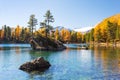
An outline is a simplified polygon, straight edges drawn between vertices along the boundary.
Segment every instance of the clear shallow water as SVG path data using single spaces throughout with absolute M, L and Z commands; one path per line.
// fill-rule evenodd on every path
M 17 46 L 12 44 L 6 44 L 9 46 L 7 46 L 3 44 L 1 45 L 0 46 L 0 80 L 114 80 L 119 80 L 120 78 L 120 49 L 106 48 L 96 48 L 88 50 L 72 49 L 67 49 L 63 51 L 41 51 L 33 51 L 28 44 L 17 44 Z M 51 63 L 52 66 L 47 70 L 44 72 L 40 73 L 32 72 L 34 73 L 29 73 L 22 71 L 18 69 L 20 65 L 26 62 L 34 59 L 42 56 Z M 75 46 L 75 44 L 71 44 L 68 46 Z M 11 45 L 13 46 L 10 46 Z M 76 47 L 77 49 L 77 46 Z

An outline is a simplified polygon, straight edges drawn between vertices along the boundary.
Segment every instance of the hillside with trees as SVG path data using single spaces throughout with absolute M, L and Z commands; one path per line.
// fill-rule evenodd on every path
M 118 15 L 115 15 L 105 19 L 96 26 L 94 30 L 94 35 L 95 41 L 100 42 L 107 42 L 108 40 L 108 42 L 116 40 L 119 40 L 120 38 L 120 14 L 116 14 Z
M 120 37 L 120 14 L 117 14 L 115 15 L 105 19 L 95 26 L 95 28 L 94 28 L 88 32 L 84 34 L 86 42 L 90 42 L 89 43 L 91 42 L 100 43 L 107 43 L 108 46 L 108 43 L 116 45 L 116 43 L 119 43 Z
M 44 20 L 42 22 L 38 22 L 34 14 L 30 15 L 30 17 L 28 21 L 28 25 L 27 27 L 23 27 L 18 25 L 17 26 L 13 28 L 9 26 L 6 25 L 2 26 L 2 29 L 0 29 L 0 43 L 28 43 L 28 41 L 31 36 L 35 38 L 35 37 L 40 36 L 44 36 L 42 37 L 48 38 L 52 40 L 56 40 L 60 41 L 64 43 L 89 43 L 93 42 L 100 43 L 112 43 L 116 42 L 120 40 L 120 14 L 117 14 L 108 18 L 105 19 L 95 26 L 95 28 L 94 28 L 89 31 L 85 33 L 77 32 L 76 31 L 67 29 L 63 27 L 60 29 L 54 27 L 49 23 L 53 23 L 55 20 L 50 10 L 48 10 L 43 17 L 44 17 Z M 36 29 L 36 25 L 39 25 L 39 29 L 37 31 Z

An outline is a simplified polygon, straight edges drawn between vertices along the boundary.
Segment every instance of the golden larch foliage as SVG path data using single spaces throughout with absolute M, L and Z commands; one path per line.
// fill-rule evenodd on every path
M 58 40 L 59 38 L 59 32 L 57 28 L 54 34 L 55 36 L 55 40 Z
M 15 33 L 16 39 L 19 39 L 21 31 L 21 29 L 19 25 L 18 24 L 15 30 Z

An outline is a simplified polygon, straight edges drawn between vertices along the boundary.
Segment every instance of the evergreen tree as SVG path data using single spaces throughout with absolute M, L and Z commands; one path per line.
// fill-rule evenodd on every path
M 97 38 L 97 42 L 101 42 L 102 37 L 101 33 L 101 29 L 99 28 L 97 31 L 97 36 L 96 34 Z
M 22 29 L 20 35 L 20 41 L 25 42 L 25 30 L 22 26 Z
M 11 29 L 8 25 L 7 28 L 6 36 L 8 41 L 11 39 Z
M 71 33 L 71 42 L 77 42 L 77 32 L 73 31 Z
M 52 28 L 52 26 L 50 26 L 50 23 L 53 23 L 54 21 L 53 15 L 51 14 L 50 10 L 48 10 L 45 15 L 44 18 L 45 16 L 45 21 L 44 21 L 46 25 L 45 24 L 46 30 L 46 36 L 47 38 L 47 34 L 49 33 L 49 29 L 50 31 Z
M 4 40 L 8 39 L 7 38 L 6 34 L 7 30 L 7 26 L 5 25 L 3 26 L 4 30 Z
M 94 41 L 94 27 L 90 32 L 90 41 Z
M 30 17 L 28 24 L 30 24 L 28 26 L 30 30 L 32 36 L 33 36 L 33 32 L 36 28 L 37 23 L 37 19 L 36 19 L 34 14 L 33 13 Z
M 40 26 L 42 27 L 39 28 L 46 28 L 46 22 L 44 21 L 45 22 L 40 22 Z
M 89 43 L 90 39 L 90 32 L 89 32 L 85 34 L 85 42 L 88 43 Z
M 116 40 L 119 40 L 119 26 L 117 26 L 116 35 Z
M 111 23 L 109 20 L 107 23 L 107 31 L 108 35 L 107 33 L 108 36 L 108 40 L 110 40 L 114 41 L 116 37 L 117 24 L 118 23 Z

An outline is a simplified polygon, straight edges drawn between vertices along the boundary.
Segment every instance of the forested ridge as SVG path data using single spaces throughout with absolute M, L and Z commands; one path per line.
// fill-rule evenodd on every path
M 94 41 L 97 42 L 110 42 L 119 41 L 120 37 L 120 14 L 117 14 L 115 15 L 105 19 L 97 25 L 95 26 L 94 31 Z
M 17 26 L 13 28 L 9 26 L 6 25 L 2 26 L 2 29 L 0 29 L 0 43 L 28 43 L 28 40 L 31 36 L 36 37 L 40 35 L 44 37 L 50 38 L 50 39 L 54 40 L 58 40 L 65 43 L 67 42 L 74 43 L 81 43 L 98 42 L 110 42 L 119 41 L 120 37 L 120 14 L 117 14 L 108 18 L 105 19 L 95 26 L 94 28 L 87 32 L 83 33 L 74 31 L 75 30 L 71 30 L 64 28 L 63 27 L 60 31 L 58 28 L 54 29 L 54 27 L 50 24 L 53 23 L 55 21 L 51 12 L 49 11 L 51 10 L 48 10 L 45 15 L 45 19 L 42 21 L 38 23 L 37 19 L 36 19 L 34 14 L 30 15 L 30 18 L 28 22 L 28 26 L 27 27 L 23 27 L 18 25 Z M 39 25 L 39 29 L 37 31 L 36 29 L 36 25 Z

